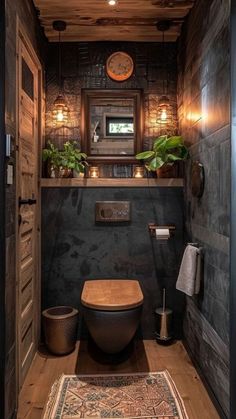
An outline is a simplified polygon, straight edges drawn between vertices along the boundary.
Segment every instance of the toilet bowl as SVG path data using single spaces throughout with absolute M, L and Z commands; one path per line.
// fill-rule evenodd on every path
M 143 294 L 138 281 L 134 280 L 106 279 L 94 280 L 85 281 L 82 293 L 81 300 L 83 307 L 84 318 L 91 336 L 99 348 L 103 351 L 109 354 L 114 354 L 123 350 L 130 342 L 134 336 L 139 324 L 141 316 L 143 300 Z

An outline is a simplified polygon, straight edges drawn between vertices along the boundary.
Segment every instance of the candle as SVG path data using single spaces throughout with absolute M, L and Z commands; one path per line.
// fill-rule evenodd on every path
M 98 178 L 99 176 L 99 167 L 95 166 L 91 166 L 93 167 L 90 167 L 90 177 L 93 178 Z
M 137 178 L 143 178 L 144 176 L 144 166 L 136 166 L 134 170 L 134 177 Z

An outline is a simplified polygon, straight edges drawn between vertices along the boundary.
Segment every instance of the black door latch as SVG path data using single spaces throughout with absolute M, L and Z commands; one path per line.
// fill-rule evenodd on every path
M 30 199 L 32 198 L 26 199 L 21 199 L 21 197 L 19 197 L 19 206 L 24 205 L 32 205 L 36 204 L 37 200 L 35 199 Z

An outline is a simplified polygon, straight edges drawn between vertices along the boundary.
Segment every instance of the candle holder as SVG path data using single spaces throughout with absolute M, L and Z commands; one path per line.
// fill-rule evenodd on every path
M 92 178 L 99 178 L 99 167 L 97 166 L 91 166 L 89 170 L 89 177 Z
M 134 178 L 143 178 L 145 173 L 144 166 L 135 166 L 134 171 Z

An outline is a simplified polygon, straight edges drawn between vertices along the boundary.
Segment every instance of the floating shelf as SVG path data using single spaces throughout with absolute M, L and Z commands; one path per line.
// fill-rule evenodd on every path
M 183 187 L 183 178 L 162 178 L 157 179 L 153 178 L 143 178 L 139 179 L 135 178 L 98 178 L 94 179 L 90 178 L 41 178 L 41 187 L 51 188 L 64 187 L 121 187 L 179 187 Z

